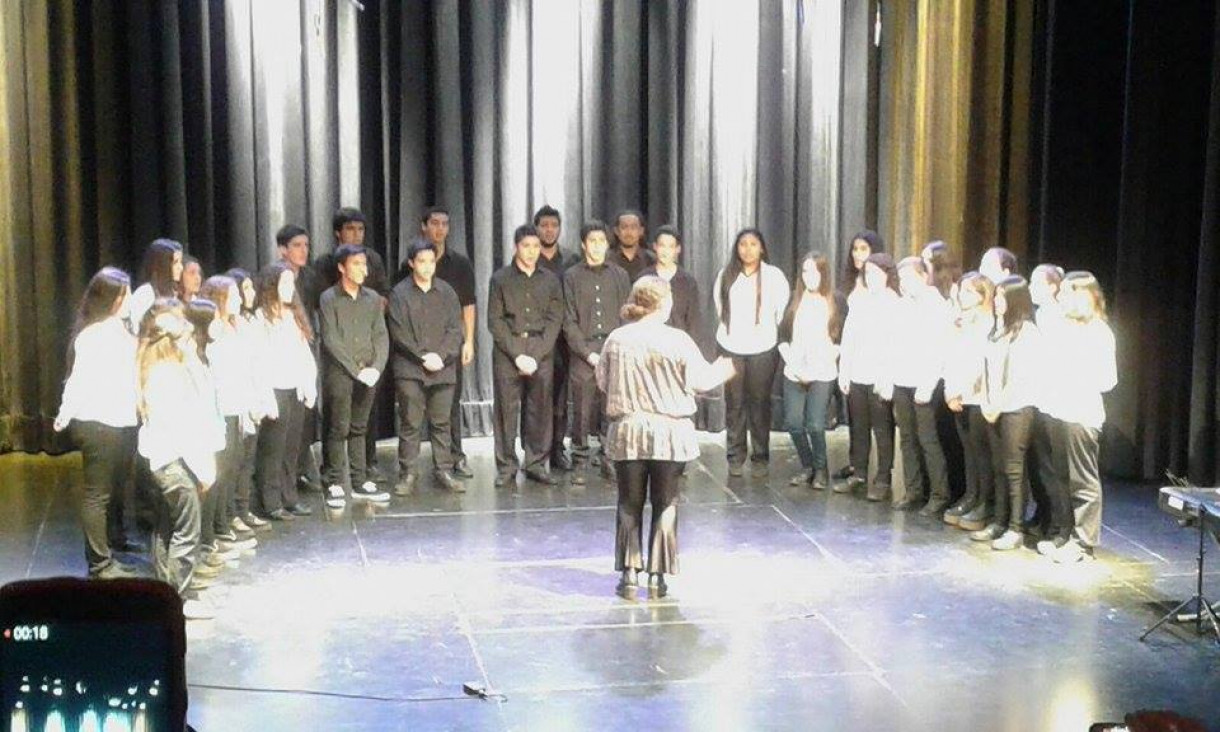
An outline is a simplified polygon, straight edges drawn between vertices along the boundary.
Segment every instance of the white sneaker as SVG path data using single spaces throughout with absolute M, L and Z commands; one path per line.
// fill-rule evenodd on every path
M 390 501 L 389 493 L 381 492 L 373 481 L 366 481 L 358 488 L 353 488 L 353 495 L 367 500 L 380 503 Z
M 346 502 L 346 494 L 343 487 L 339 485 L 330 485 L 327 489 L 326 505 L 331 508 L 336 509 L 340 509 L 344 507 Z

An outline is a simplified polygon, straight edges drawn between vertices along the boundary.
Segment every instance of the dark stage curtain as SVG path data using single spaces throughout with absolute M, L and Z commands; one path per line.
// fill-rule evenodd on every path
M 1103 441 L 1103 462 L 1111 473 L 1146 479 L 1161 479 L 1166 468 L 1205 484 L 1218 479 L 1217 408 L 1217 293 L 1220 244 L 1216 207 L 1220 200 L 1220 65 L 1215 54 L 1220 37 L 1216 0 L 1187 0 L 1169 3 L 1142 0 L 1108 3 L 1109 11 L 1084 0 L 1050 0 L 1041 6 L 1042 41 L 1039 61 L 1042 80 L 1037 126 L 1041 133 L 1033 223 L 1034 259 L 1095 272 L 1106 289 L 1119 346 L 1120 384 L 1108 400 L 1109 418 Z
M 108 263 L 133 271 L 144 246 L 158 235 L 180 239 L 209 273 L 235 265 L 256 268 L 275 258 L 273 233 L 286 222 L 311 230 L 315 255 L 330 250 L 329 216 L 338 205 L 359 205 L 370 217 L 369 242 L 395 265 L 418 230 L 418 212 L 434 202 L 452 210 L 452 247 L 471 256 L 484 303 L 489 275 L 509 258 L 512 230 L 544 202 L 559 207 L 565 218 L 564 248 L 574 252 L 580 221 L 640 208 L 651 226 L 675 222 L 686 234 L 685 259 L 710 303 L 711 285 L 738 228 L 757 225 L 767 232 L 772 261 L 789 272 L 798 252 L 815 247 L 836 258 L 844 232 L 862 227 L 871 206 L 867 112 L 872 58 L 867 7 L 847 9 L 837 0 L 698 2 L 623 0 L 447 0 L 367 1 L 363 13 L 347 0 L 224 0 L 93 2 L 65 0 L 13 0 L 0 5 L 0 157 L 8 163 L 0 178 L 0 450 L 63 450 L 49 426 L 59 402 L 63 354 L 76 300 L 93 271 Z M 490 432 L 490 342 L 480 313 L 479 356 L 463 396 L 469 432 Z M 722 418 L 713 405 L 700 418 L 716 430 Z M 844 59 L 863 74 L 844 77 Z

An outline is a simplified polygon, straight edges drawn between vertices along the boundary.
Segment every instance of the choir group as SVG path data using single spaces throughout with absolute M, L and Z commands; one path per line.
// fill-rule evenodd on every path
M 811 251 L 798 262 L 792 281 L 770 262 L 763 232 L 743 228 L 711 290 L 715 317 L 704 319 L 700 284 L 680 266 L 682 243 L 678 230 L 665 225 L 646 243 L 643 216 L 634 210 L 580 227 L 580 253 L 566 256 L 558 247 L 561 213 L 547 205 L 514 233 L 513 259 L 491 276 L 486 311 L 492 350 L 496 487 L 525 480 L 553 486 L 562 470 L 579 486 L 592 468 L 619 486 L 616 570 L 623 572 L 618 594 L 633 596 L 637 572 L 648 569 L 650 596 L 665 595 L 664 575 L 677 572 L 677 485 L 685 465 L 699 454 L 692 421 L 695 391 L 724 388 L 728 472 L 732 478 L 768 476 L 773 383 L 781 374 L 783 419 L 803 468 L 790 483 L 882 501 L 958 527 L 997 550 L 1017 549 L 1030 538 L 1038 552 L 1063 563 L 1090 559 L 1102 517 L 1097 443 L 1104 419 L 1102 395 L 1116 383 L 1115 348 L 1100 287 L 1093 275 L 1041 264 L 1024 280 L 1012 252 L 994 247 L 965 275 L 942 241 L 895 263 L 877 233 L 864 230 L 849 241 L 837 287 L 824 254 Z M 430 435 L 432 484 L 459 493 L 473 474 L 461 445 L 462 375 L 475 353 L 477 299 L 471 262 L 447 247 L 449 212 L 434 206 L 420 216 L 420 233 L 395 275 L 364 241 L 365 219 L 356 209 L 339 209 L 333 220 L 335 247 L 311 265 L 309 234 L 289 224 L 276 235 L 280 259 L 255 276 L 239 268 L 208 277 L 175 240 L 158 239 L 148 247 L 138 288 L 124 271 L 108 266 L 93 276 L 80 302 L 56 430 L 70 429 L 85 463 L 78 501 L 90 576 L 108 578 L 134 575 L 113 553 L 142 549 L 128 525 L 150 532 L 153 571 L 183 594 L 189 617 L 209 617 L 213 603 L 199 599 L 220 572 L 259 542 L 255 535 L 313 512 L 298 490 L 312 486 L 334 510 L 354 499 L 382 503 L 417 490 L 422 435 Z M 376 470 L 374 431 L 380 409 L 397 406 L 398 476 L 391 482 Z M 831 477 L 825 433 L 844 410 L 850 426 L 850 461 Z M 897 432 L 905 481 L 895 500 L 890 487 Z M 647 563 L 640 548 L 645 497 L 654 509 Z M 321 413 L 322 472 L 314 462 L 315 411 Z

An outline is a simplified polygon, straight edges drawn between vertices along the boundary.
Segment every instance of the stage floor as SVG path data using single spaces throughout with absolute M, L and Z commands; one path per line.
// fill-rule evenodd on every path
M 1145 644 L 1136 640 L 1142 629 L 1193 592 L 1195 537 L 1156 509 L 1155 487 L 1107 484 L 1103 546 L 1093 564 L 1059 567 L 1028 549 L 1004 554 L 971 543 L 963 531 L 859 499 L 785 485 L 796 464 L 786 435 L 775 433 L 770 480 L 727 480 L 721 437 L 706 436 L 704 456 L 686 480 L 680 516 L 681 568 L 665 600 L 628 602 L 613 595 L 614 489 L 595 478 L 586 486 L 493 488 L 490 440 L 469 440 L 478 477 L 464 496 L 442 493 L 425 481 L 416 496 L 378 508 L 359 503 L 329 514 L 315 494 L 316 515 L 260 536 L 261 546 L 217 582 L 223 602 L 217 619 L 189 624 L 190 721 L 201 732 L 256 730 L 593 730 L 647 727 L 666 730 L 1081 730 L 1140 708 L 1169 708 L 1220 725 L 1220 649 L 1190 625 L 1157 632 Z M 79 457 L 0 456 L 0 580 L 84 573 L 81 539 L 66 490 L 79 476 Z M 486 701 L 462 694 L 467 681 L 500 695 Z M 1207 592 L 1220 596 L 1219 562 L 1209 574 Z M 835 433 L 832 454 L 841 456 L 845 434 Z M 389 443 L 381 448 L 386 466 L 393 465 Z

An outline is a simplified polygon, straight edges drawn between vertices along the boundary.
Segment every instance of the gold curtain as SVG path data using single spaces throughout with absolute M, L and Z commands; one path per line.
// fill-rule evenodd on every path
M 970 269 L 988 246 L 1005 246 L 1022 256 L 1028 247 L 1028 148 L 1034 0 L 889 0 L 881 4 L 880 222 L 880 228 L 896 257 L 917 253 L 928 240 L 944 239 Z

